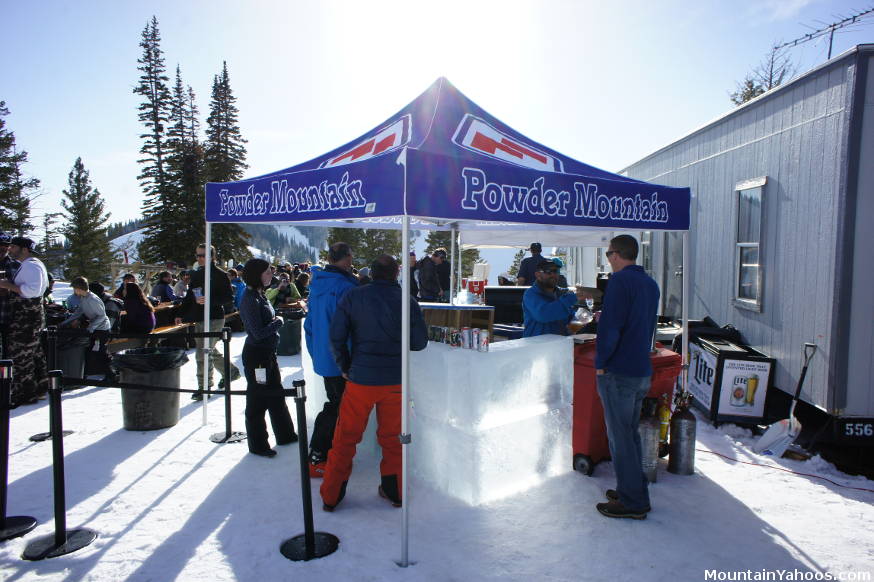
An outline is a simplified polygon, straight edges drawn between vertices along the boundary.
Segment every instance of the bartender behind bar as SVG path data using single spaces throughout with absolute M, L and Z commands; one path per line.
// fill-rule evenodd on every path
M 569 335 L 568 323 L 572 320 L 576 304 L 585 301 L 587 294 L 578 288 L 575 294 L 568 289 L 557 287 L 559 268 L 555 263 L 547 259 L 543 259 L 537 265 L 535 273 L 536 283 L 524 292 L 522 304 L 524 319 L 524 326 L 523 337 L 531 337 L 546 334 Z

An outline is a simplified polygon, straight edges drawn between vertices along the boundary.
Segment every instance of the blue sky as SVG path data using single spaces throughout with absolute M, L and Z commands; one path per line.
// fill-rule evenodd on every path
M 61 193 L 75 158 L 81 156 L 115 221 L 138 217 L 143 197 L 137 182 L 141 126 L 137 122 L 136 69 L 141 31 L 153 14 L 158 18 L 168 70 L 181 64 L 184 81 L 195 89 L 203 119 L 207 111 L 212 78 L 226 60 L 240 111 L 241 130 L 248 141 L 249 176 L 290 166 L 336 147 L 383 121 L 443 75 L 484 108 L 528 136 L 580 160 L 614 172 L 731 109 L 728 94 L 777 40 L 789 40 L 868 6 L 864 1 L 773 0 L 625 2 L 554 1 L 324 2 L 268 1 L 38 2 L 2 1 L 5 45 L 0 53 L 0 96 L 12 113 L 5 120 L 30 159 L 24 170 L 42 181 L 43 196 L 36 202 L 35 215 L 60 210 Z M 874 42 L 874 17 L 835 37 L 835 56 L 859 43 Z M 826 60 L 827 40 L 793 49 L 791 55 L 802 71 Z

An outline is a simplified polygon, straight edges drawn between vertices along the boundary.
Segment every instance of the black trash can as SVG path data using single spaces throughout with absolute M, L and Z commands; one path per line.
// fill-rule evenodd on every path
M 62 371 L 65 378 L 73 378 L 84 379 L 86 356 L 88 348 L 89 340 L 88 336 L 67 336 L 58 339 L 56 367 Z
M 171 347 L 152 347 L 150 348 L 139 348 L 121 351 L 113 356 L 112 367 L 117 372 L 122 383 L 133 383 L 161 387 L 180 388 L 180 367 L 189 360 L 184 349 Z M 154 430 L 173 426 L 179 422 L 179 392 L 173 392 L 142 390 L 122 388 L 122 399 L 124 426 L 125 430 Z
M 279 339 L 276 351 L 277 355 L 284 356 L 288 356 L 297 355 L 301 350 L 301 331 L 302 321 L 305 316 L 304 312 L 299 309 L 278 309 L 277 314 L 283 318 L 285 322 L 279 331 Z

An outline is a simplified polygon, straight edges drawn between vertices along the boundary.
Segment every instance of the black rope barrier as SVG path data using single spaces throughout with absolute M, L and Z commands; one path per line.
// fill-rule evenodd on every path
M 66 530 L 65 484 L 63 439 L 52 439 L 53 484 L 55 532 L 35 539 L 27 545 L 22 555 L 22 559 L 34 561 L 57 557 L 71 553 L 90 545 L 97 537 L 97 532 L 86 528 Z M 50 429 L 53 434 L 62 434 L 61 388 L 58 380 L 63 373 L 58 370 L 49 371 Z
M 34 517 L 26 516 L 7 516 L 8 469 L 9 439 L 11 401 L 11 388 L 13 368 L 13 361 L 3 359 L 0 363 L 0 542 L 23 535 L 35 528 L 37 522 Z
M 306 561 L 326 556 L 336 551 L 339 545 L 339 539 L 333 534 L 314 531 L 311 488 L 309 474 L 307 445 L 308 441 L 305 405 L 306 397 L 304 380 L 294 380 L 293 385 L 295 393 L 299 438 L 299 454 L 303 511 L 305 532 L 283 542 L 280 548 L 280 553 L 285 557 L 294 561 Z
M 216 338 L 222 338 L 222 331 L 197 332 L 185 331 L 154 333 L 138 332 L 100 332 L 108 339 L 161 339 L 175 337 L 184 337 L 207 338 L 211 337 Z M 54 329 L 54 335 L 76 337 L 90 337 L 98 332 L 90 332 L 86 329 L 74 328 L 60 328 L 56 326 L 48 326 L 42 333 L 46 333 Z M 195 324 L 189 324 L 189 329 Z
M 194 325 L 189 325 L 185 331 L 156 334 L 146 333 L 118 332 L 114 333 L 99 332 L 106 342 L 112 339 L 143 339 L 164 340 L 172 338 L 186 338 L 187 344 L 196 338 L 218 338 L 222 340 L 224 349 L 223 364 L 224 389 L 220 391 L 205 391 L 198 389 L 194 390 L 109 381 L 87 380 L 87 385 L 97 387 L 113 387 L 143 390 L 187 393 L 198 394 L 209 398 L 213 395 L 246 395 L 247 391 L 230 391 L 231 378 L 230 349 L 231 331 L 229 327 L 223 327 L 221 331 L 194 332 Z M 50 326 L 43 331 L 46 337 L 49 369 L 56 369 L 57 355 L 57 337 L 61 335 L 71 337 L 89 337 L 93 341 L 96 333 L 81 329 Z M 228 444 L 244 441 L 247 437 L 246 433 L 232 430 L 231 421 L 232 414 L 230 399 L 226 397 L 225 406 L 225 432 L 211 435 L 210 440 L 218 444 Z M 60 383 L 67 386 L 80 387 L 83 379 L 60 377 Z M 40 442 L 52 438 L 52 432 L 33 435 L 30 440 Z M 194 357 L 203 357 L 204 352 L 198 350 Z M 260 392 L 271 396 L 273 392 Z M 64 436 L 73 432 L 65 431 Z M 202 348 L 208 352 L 210 348 Z
M 172 387 L 164 387 L 145 384 L 122 382 L 114 382 L 94 380 L 87 380 L 88 386 L 127 389 L 132 389 L 161 392 L 196 393 L 200 393 L 212 395 L 246 395 L 250 393 L 248 390 L 231 390 L 227 388 L 222 390 L 206 391 L 191 389 Z M 253 392 L 254 394 L 268 396 L 280 395 L 287 396 L 295 396 L 296 392 L 294 389 L 286 388 L 280 389 L 260 389 Z M 85 386 L 80 386 L 81 379 L 77 379 L 59 378 L 59 384 L 74 385 L 78 388 L 85 388 Z

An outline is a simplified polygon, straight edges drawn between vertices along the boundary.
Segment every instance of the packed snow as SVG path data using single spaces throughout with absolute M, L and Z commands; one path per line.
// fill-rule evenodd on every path
M 553 445 L 567 450 L 566 471 L 516 494 L 471 506 L 414 477 L 410 483 L 410 567 L 401 568 L 401 512 L 378 497 L 378 455 L 366 438 L 357 457 L 347 496 L 334 513 L 323 513 L 318 495 L 319 480 L 312 480 L 316 529 L 338 535 L 341 545 L 335 554 L 309 562 L 290 562 L 278 552 L 282 541 L 303 532 L 298 445 L 281 446 L 273 460 L 248 454 L 245 443 L 216 445 L 208 437 L 224 430 L 224 397 L 209 400 L 207 426 L 202 426 L 202 406 L 182 395 L 180 423 L 171 428 L 143 433 L 123 430 L 120 390 L 89 387 L 63 393 L 64 428 L 75 432 L 65 438 L 67 528 L 88 527 L 100 533 L 95 543 L 73 554 L 36 563 L 20 559 L 28 542 L 53 532 L 51 442 L 33 443 L 27 437 L 48 430 L 49 414 L 46 401 L 11 411 L 8 515 L 34 515 L 40 524 L 28 535 L 0 543 L 0 578 L 6 581 L 130 581 L 419 580 L 549 580 L 704 580 L 707 570 L 724 573 L 786 570 L 801 573 L 871 572 L 874 561 L 874 482 L 843 474 L 818 456 L 806 462 L 760 457 L 750 452 L 754 436 L 734 426 L 715 429 L 699 420 L 695 475 L 677 476 L 666 472 L 664 460 L 651 491 L 653 510 L 644 521 L 614 520 L 599 516 L 594 507 L 614 483 L 610 462 L 598 465 L 592 478 L 571 471 L 570 443 Z M 303 374 L 301 356 L 279 358 L 287 383 Z M 243 398 L 233 397 L 232 428 L 243 431 Z M 190 360 L 181 370 L 183 388 L 195 385 L 195 363 Z M 308 409 L 318 407 L 322 385 L 310 381 Z M 241 366 L 242 334 L 236 334 L 230 347 L 236 364 Z M 528 434 L 507 435 L 523 446 Z M 480 467 L 481 471 L 499 473 L 500 467 Z M 415 416 L 410 430 L 416 444 Z

